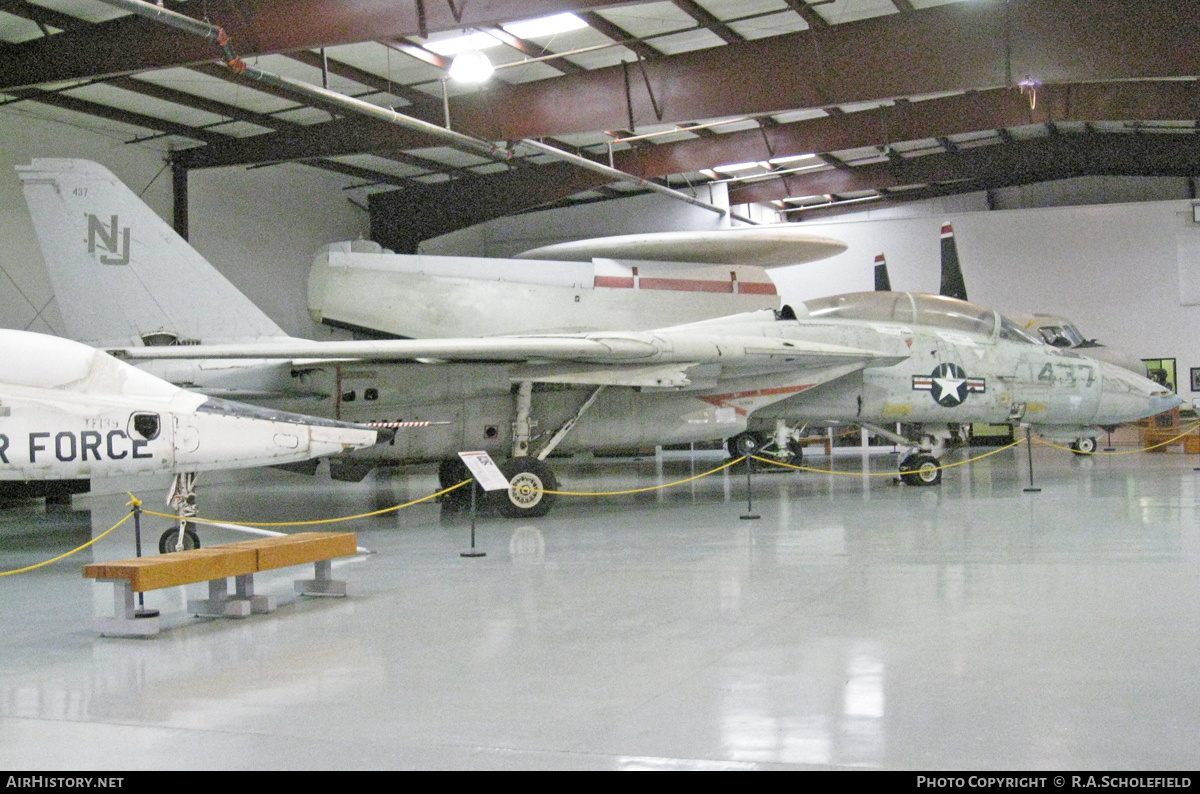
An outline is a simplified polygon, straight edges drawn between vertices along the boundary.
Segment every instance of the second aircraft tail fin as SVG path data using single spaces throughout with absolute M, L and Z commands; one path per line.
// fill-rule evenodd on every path
M 34 159 L 29 166 L 16 166 L 68 337 L 98 346 L 242 341 L 287 335 L 110 171 L 95 162 L 75 159 Z
M 950 223 L 944 223 L 941 229 L 941 279 L 940 294 L 944 296 L 968 301 L 965 283 L 959 262 L 958 254 L 953 229 Z

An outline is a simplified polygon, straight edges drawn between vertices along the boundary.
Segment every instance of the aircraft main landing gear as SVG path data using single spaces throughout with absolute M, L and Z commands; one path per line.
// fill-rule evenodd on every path
M 557 495 L 544 493 L 558 489 L 558 481 L 549 466 L 535 457 L 523 456 L 502 461 L 498 466 L 511 485 L 508 490 L 485 492 L 477 483 L 459 488 L 441 497 L 443 506 L 453 511 L 468 509 L 471 502 L 471 487 L 477 488 L 476 498 L 480 504 L 489 504 L 507 518 L 541 517 L 547 514 L 556 501 Z M 469 471 L 459 458 L 443 460 L 439 465 L 438 474 L 441 489 L 447 488 L 472 477 Z
M 556 501 L 557 495 L 544 492 L 557 490 L 558 484 L 556 478 L 550 468 L 543 461 L 529 457 L 519 457 L 507 460 L 499 467 L 511 485 L 507 490 L 495 492 L 498 508 L 502 515 L 509 518 L 538 517 L 546 515 Z

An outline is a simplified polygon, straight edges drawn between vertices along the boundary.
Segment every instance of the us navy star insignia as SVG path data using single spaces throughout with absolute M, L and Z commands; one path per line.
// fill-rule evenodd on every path
M 937 366 L 929 376 L 912 376 L 912 390 L 929 391 L 935 402 L 945 407 L 954 407 L 962 404 L 970 393 L 986 393 L 986 378 L 969 378 L 961 367 L 953 363 L 944 363 Z

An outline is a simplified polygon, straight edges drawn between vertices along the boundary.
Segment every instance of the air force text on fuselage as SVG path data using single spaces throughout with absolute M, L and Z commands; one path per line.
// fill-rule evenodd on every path
M 64 463 L 77 461 L 86 462 L 92 461 L 154 458 L 154 453 L 148 449 L 150 441 L 131 437 L 125 430 L 113 429 L 108 431 L 94 430 L 68 431 L 33 431 L 23 434 L 11 435 L 0 432 L 0 465 L 13 463 L 27 454 L 28 463 L 35 464 L 56 460 Z

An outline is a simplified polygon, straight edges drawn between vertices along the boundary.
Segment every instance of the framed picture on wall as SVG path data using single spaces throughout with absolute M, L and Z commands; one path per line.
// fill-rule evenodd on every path
M 1173 391 L 1178 392 L 1178 381 L 1176 375 L 1176 358 L 1163 358 L 1161 359 L 1142 359 L 1147 369 L 1147 377 Z M 1200 383 L 1192 373 L 1192 386 L 1194 391 L 1200 391 Z
M 1200 392 L 1200 367 L 1193 367 L 1190 371 L 1191 391 L 1196 392 Z

